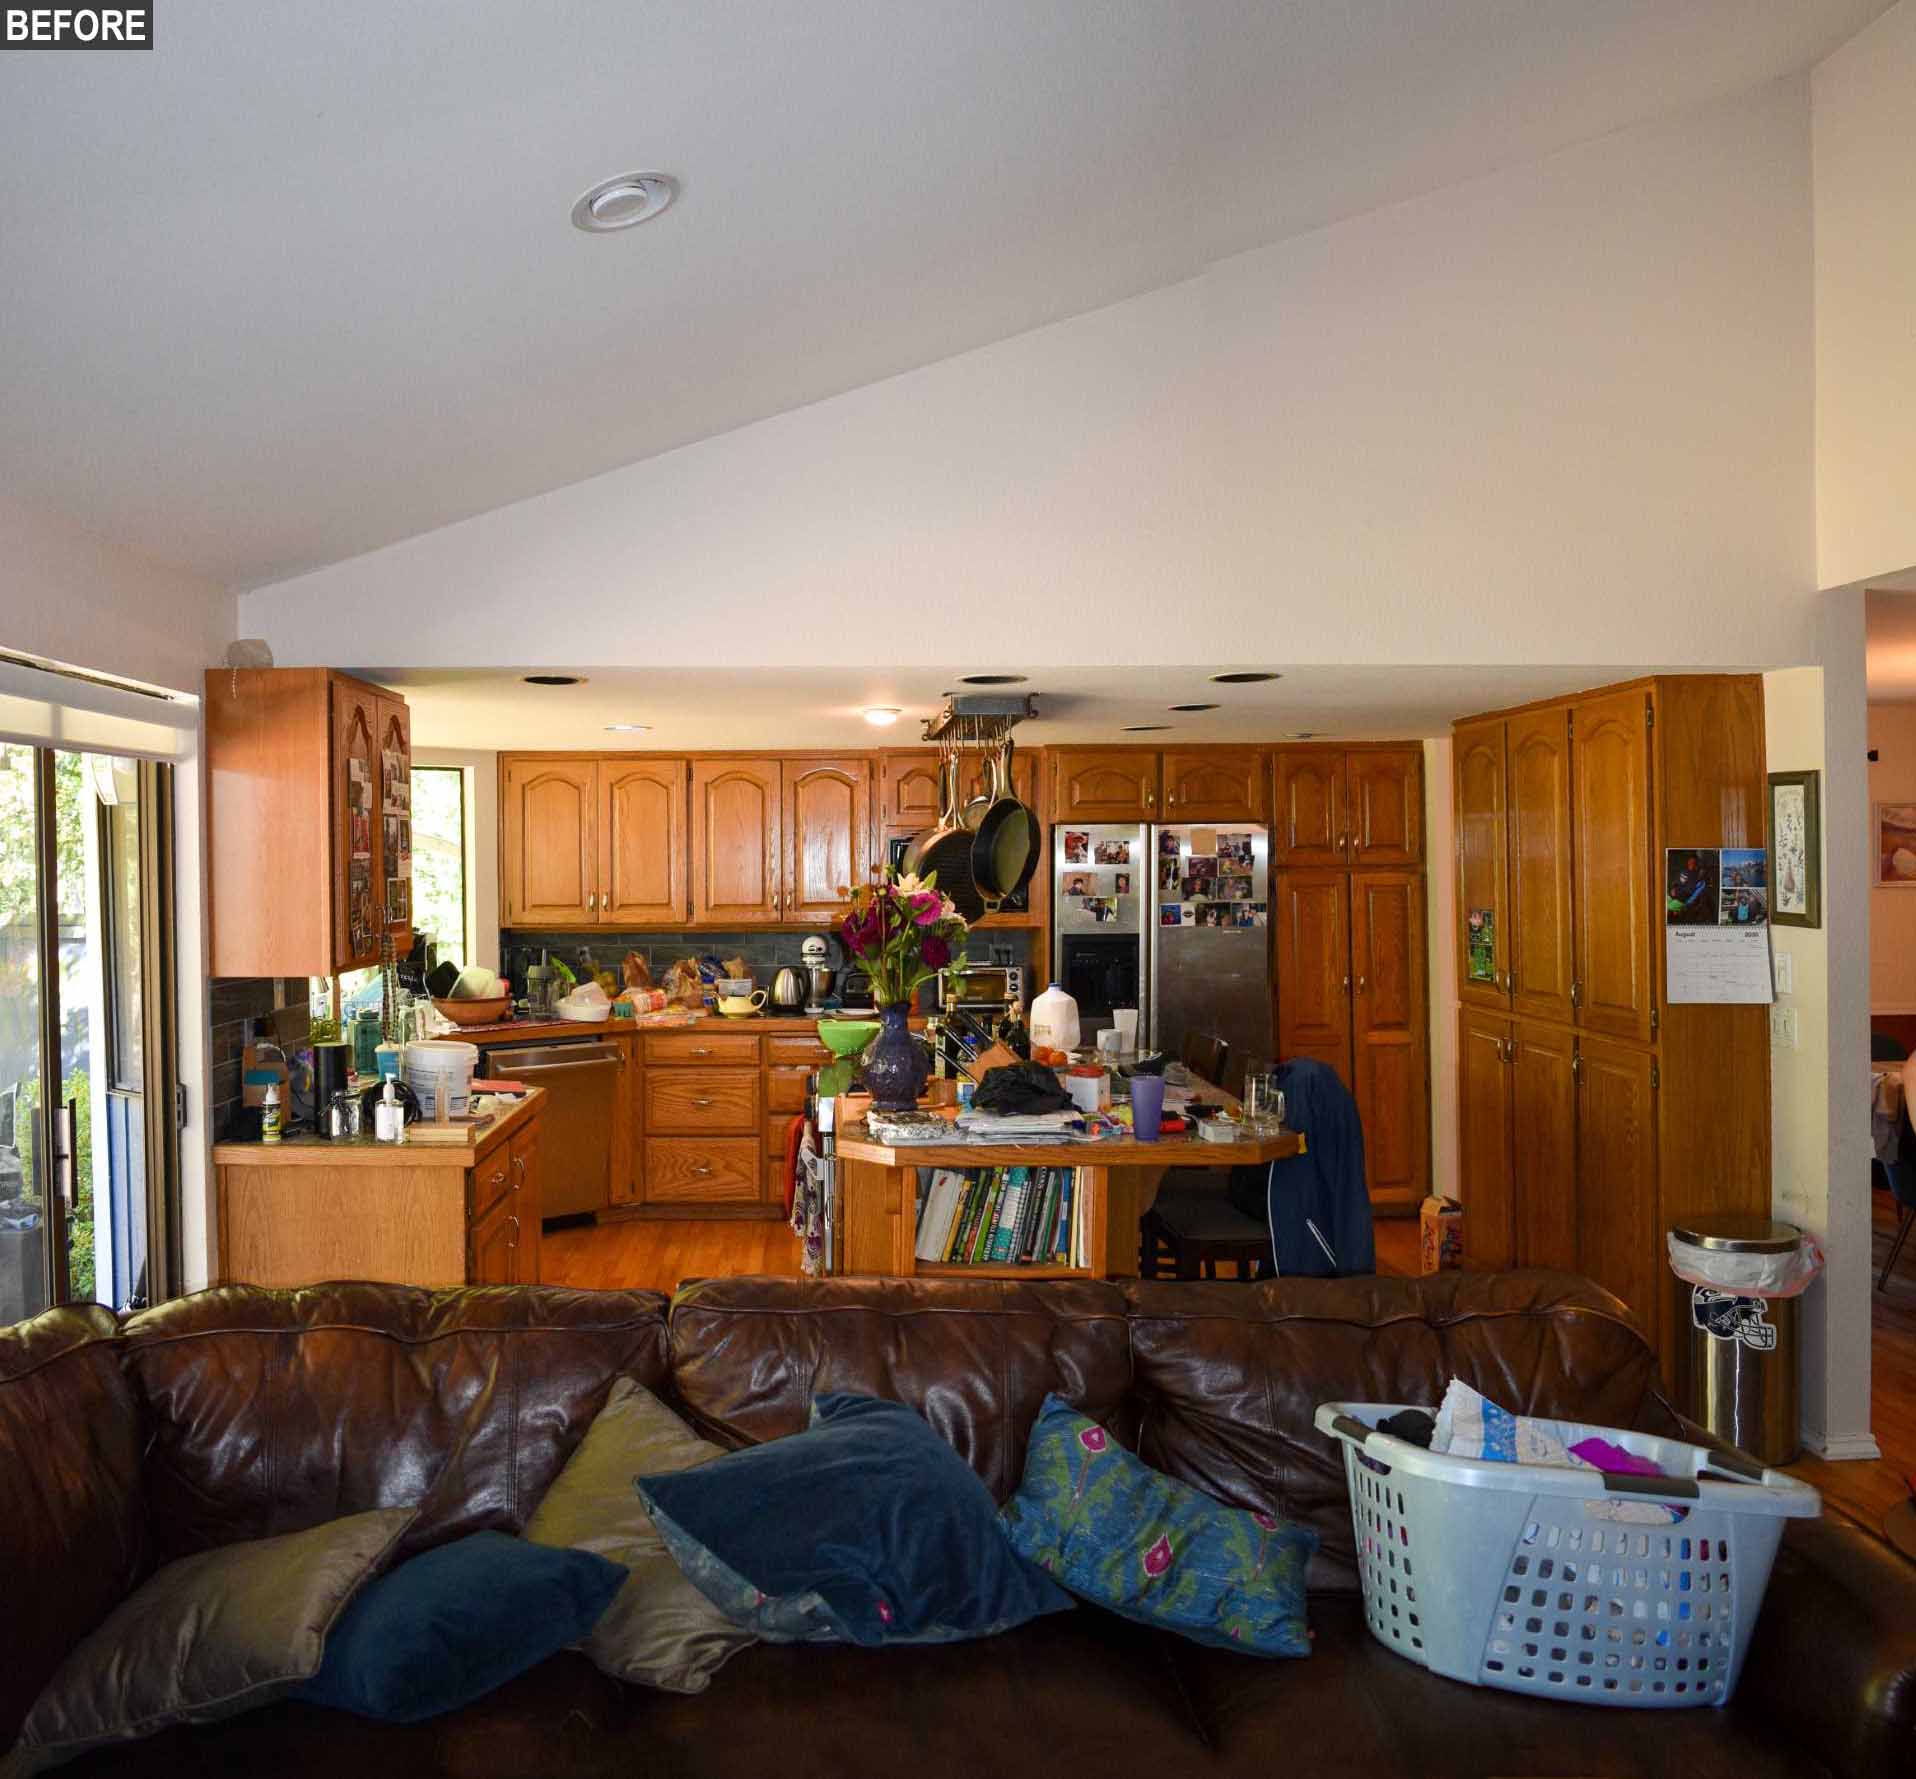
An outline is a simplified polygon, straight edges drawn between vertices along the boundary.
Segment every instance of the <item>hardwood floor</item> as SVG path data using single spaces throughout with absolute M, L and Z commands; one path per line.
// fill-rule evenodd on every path
M 597 1225 L 583 1225 L 546 1232 L 541 1243 L 541 1273 L 544 1283 L 591 1289 L 640 1288 L 670 1292 L 686 1279 L 754 1275 L 795 1276 L 800 1272 L 798 1240 L 782 1222 L 693 1220 L 650 1221 L 609 1219 Z M 1380 1219 L 1377 1224 L 1378 1271 L 1385 1274 L 1412 1275 L 1418 1265 L 1418 1229 L 1414 1220 Z
M 1873 1291 L 1874 1281 L 1887 1256 L 1898 1218 L 1889 1193 L 1873 1192 L 1872 1269 L 1872 1367 L 1871 1420 L 1882 1458 L 1869 1462 L 1831 1462 L 1807 1457 L 1788 1469 L 1820 1490 L 1828 1500 L 1880 1531 L 1885 1512 L 1910 1496 L 1916 1473 L 1916 1234 L 1912 1238 L 1882 1293 Z

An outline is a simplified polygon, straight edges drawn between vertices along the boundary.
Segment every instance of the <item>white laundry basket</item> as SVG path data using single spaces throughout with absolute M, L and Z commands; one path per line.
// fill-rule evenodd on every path
M 1636 1707 L 1723 1705 L 1735 1689 L 1785 1519 L 1820 1514 L 1818 1491 L 1781 1473 L 1686 1443 L 1613 1428 L 1578 1426 L 1571 1438 L 1600 1437 L 1659 1465 L 1662 1477 L 1623 1476 L 1591 1470 L 1480 1461 L 1440 1455 L 1374 1429 L 1401 1406 L 1332 1402 L 1318 1406 L 1315 1425 L 1343 1443 L 1367 1622 L 1375 1637 L 1398 1653 L 1452 1679 L 1540 1696 Z M 1675 1523 L 1630 1523 L 1609 1516 L 1648 1505 L 1681 1512 Z

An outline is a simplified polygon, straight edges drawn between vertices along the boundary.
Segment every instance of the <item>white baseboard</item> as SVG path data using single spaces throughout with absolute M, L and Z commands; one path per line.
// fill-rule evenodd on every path
M 1871 1433 L 1824 1434 L 1805 1429 L 1804 1442 L 1806 1448 L 1822 1459 L 1833 1462 L 1879 1460 L 1883 1454 Z

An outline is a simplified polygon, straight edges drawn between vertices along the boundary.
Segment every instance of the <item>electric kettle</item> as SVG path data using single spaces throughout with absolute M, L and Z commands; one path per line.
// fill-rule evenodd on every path
M 805 983 L 799 972 L 791 967 L 782 967 L 776 973 L 770 990 L 770 1003 L 773 1008 L 783 1011 L 796 1011 L 803 1006 L 805 998 Z

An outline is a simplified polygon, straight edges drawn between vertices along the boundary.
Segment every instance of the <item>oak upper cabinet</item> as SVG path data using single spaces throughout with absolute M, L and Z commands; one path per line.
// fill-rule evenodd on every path
M 872 836 L 872 769 L 868 758 L 786 760 L 783 769 L 783 800 L 785 883 L 780 916 L 788 920 L 829 920 L 842 912 L 846 904 L 845 890 L 865 884 L 870 871 Z
M 1154 751 L 1115 748 L 1107 749 L 1051 749 L 1052 779 L 1052 820 L 1086 823 L 1154 822 L 1159 819 L 1159 755 Z
M 961 811 L 968 803 L 983 807 L 983 799 L 990 797 L 993 780 L 990 758 L 978 755 L 966 755 L 959 763 L 959 802 Z M 1011 766 L 1011 787 L 1013 795 L 1034 810 L 1038 810 L 1038 758 L 1033 753 L 1014 751 Z M 936 811 L 931 822 L 923 825 L 935 825 Z
M 1345 755 L 1340 747 L 1284 747 L 1275 751 L 1275 806 L 1270 849 L 1272 865 L 1301 866 L 1341 866 L 1347 862 L 1347 827 Z
M 1184 751 L 1166 751 L 1161 757 L 1164 821 L 1187 822 L 1265 824 L 1269 815 L 1268 755 L 1261 749 L 1214 747 Z
M 1468 1211 L 1463 1264 L 1473 1270 L 1505 1270 L 1516 1264 L 1516 1201 L 1511 1052 L 1513 1021 L 1506 1016 L 1468 1005 L 1460 1007 L 1458 1061 L 1460 1187 Z
M 603 886 L 596 918 L 628 925 L 671 926 L 685 923 L 689 910 L 689 843 L 687 809 L 687 765 L 683 759 L 643 759 L 624 761 L 609 757 L 599 762 L 598 828 L 603 859 Z
M 600 784 L 598 763 L 591 758 L 508 757 L 502 777 L 501 836 L 502 914 L 505 925 L 579 924 L 597 921 L 600 897 Z
M 692 909 L 694 921 L 718 924 L 763 925 L 780 921 L 785 887 L 782 859 L 783 825 L 781 760 L 774 758 L 715 756 L 693 759 L 691 777 L 693 886 Z
M 1275 930 L 1279 1046 L 1282 1057 L 1308 1056 L 1331 1065 L 1348 1088 L 1352 1085 L 1351 1055 L 1350 886 L 1348 874 L 1340 871 L 1286 871 L 1274 875 L 1272 918 Z
M 1350 930 L 1352 1085 L 1363 1126 L 1367 1180 L 1373 1203 L 1412 1207 L 1427 1191 L 1429 1126 L 1427 957 L 1423 876 L 1411 871 L 1358 871 L 1350 875 Z
M 1655 1098 L 1658 1066 L 1652 1053 L 1639 1047 L 1583 1035 L 1577 1044 L 1576 1193 L 1577 1268 L 1623 1299 L 1644 1325 L 1654 1327 L 1662 1283 L 1657 1185 L 1658 1151 Z
M 1457 977 L 1462 1002 L 1488 1009 L 1507 1009 L 1509 951 L 1505 724 L 1500 718 L 1457 726 L 1453 739 L 1454 824 L 1458 879 L 1457 936 Z
M 937 826 L 941 811 L 942 793 L 939 756 L 935 750 L 887 753 L 881 761 L 879 780 L 879 823 L 886 834 L 914 835 Z
M 323 976 L 378 963 L 383 921 L 405 945 L 410 935 L 410 732 L 404 699 L 370 683 L 324 668 L 215 670 L 204 683 L 208 802 L 208 885 L 211 974 L 222 976 Z
M 1571 765 L 1569 711 L 1561 706 L 1514 714 L 1506 725 L 1508 792 L 1507 818 L 1510 915 L 1507 955 L 1512 1009 L 1527 1017 L 1568 1022 L 1573 1014 Z
M 1653 1031 L 1652 878 L 1649 754 L 1649 696 L 1634 690 L 1579 702 L 1571 710 L 1573 746 L 1572 808 L 1574 876 L 1573 960 L 1578 1023 L 1585 1029 L 1647 1043 Z
M 1413 866 L 1423 860 L 1423 755 L 1421 746 L 1351 748 L 1346 754 L 1349 862 L 1355 867 Z

